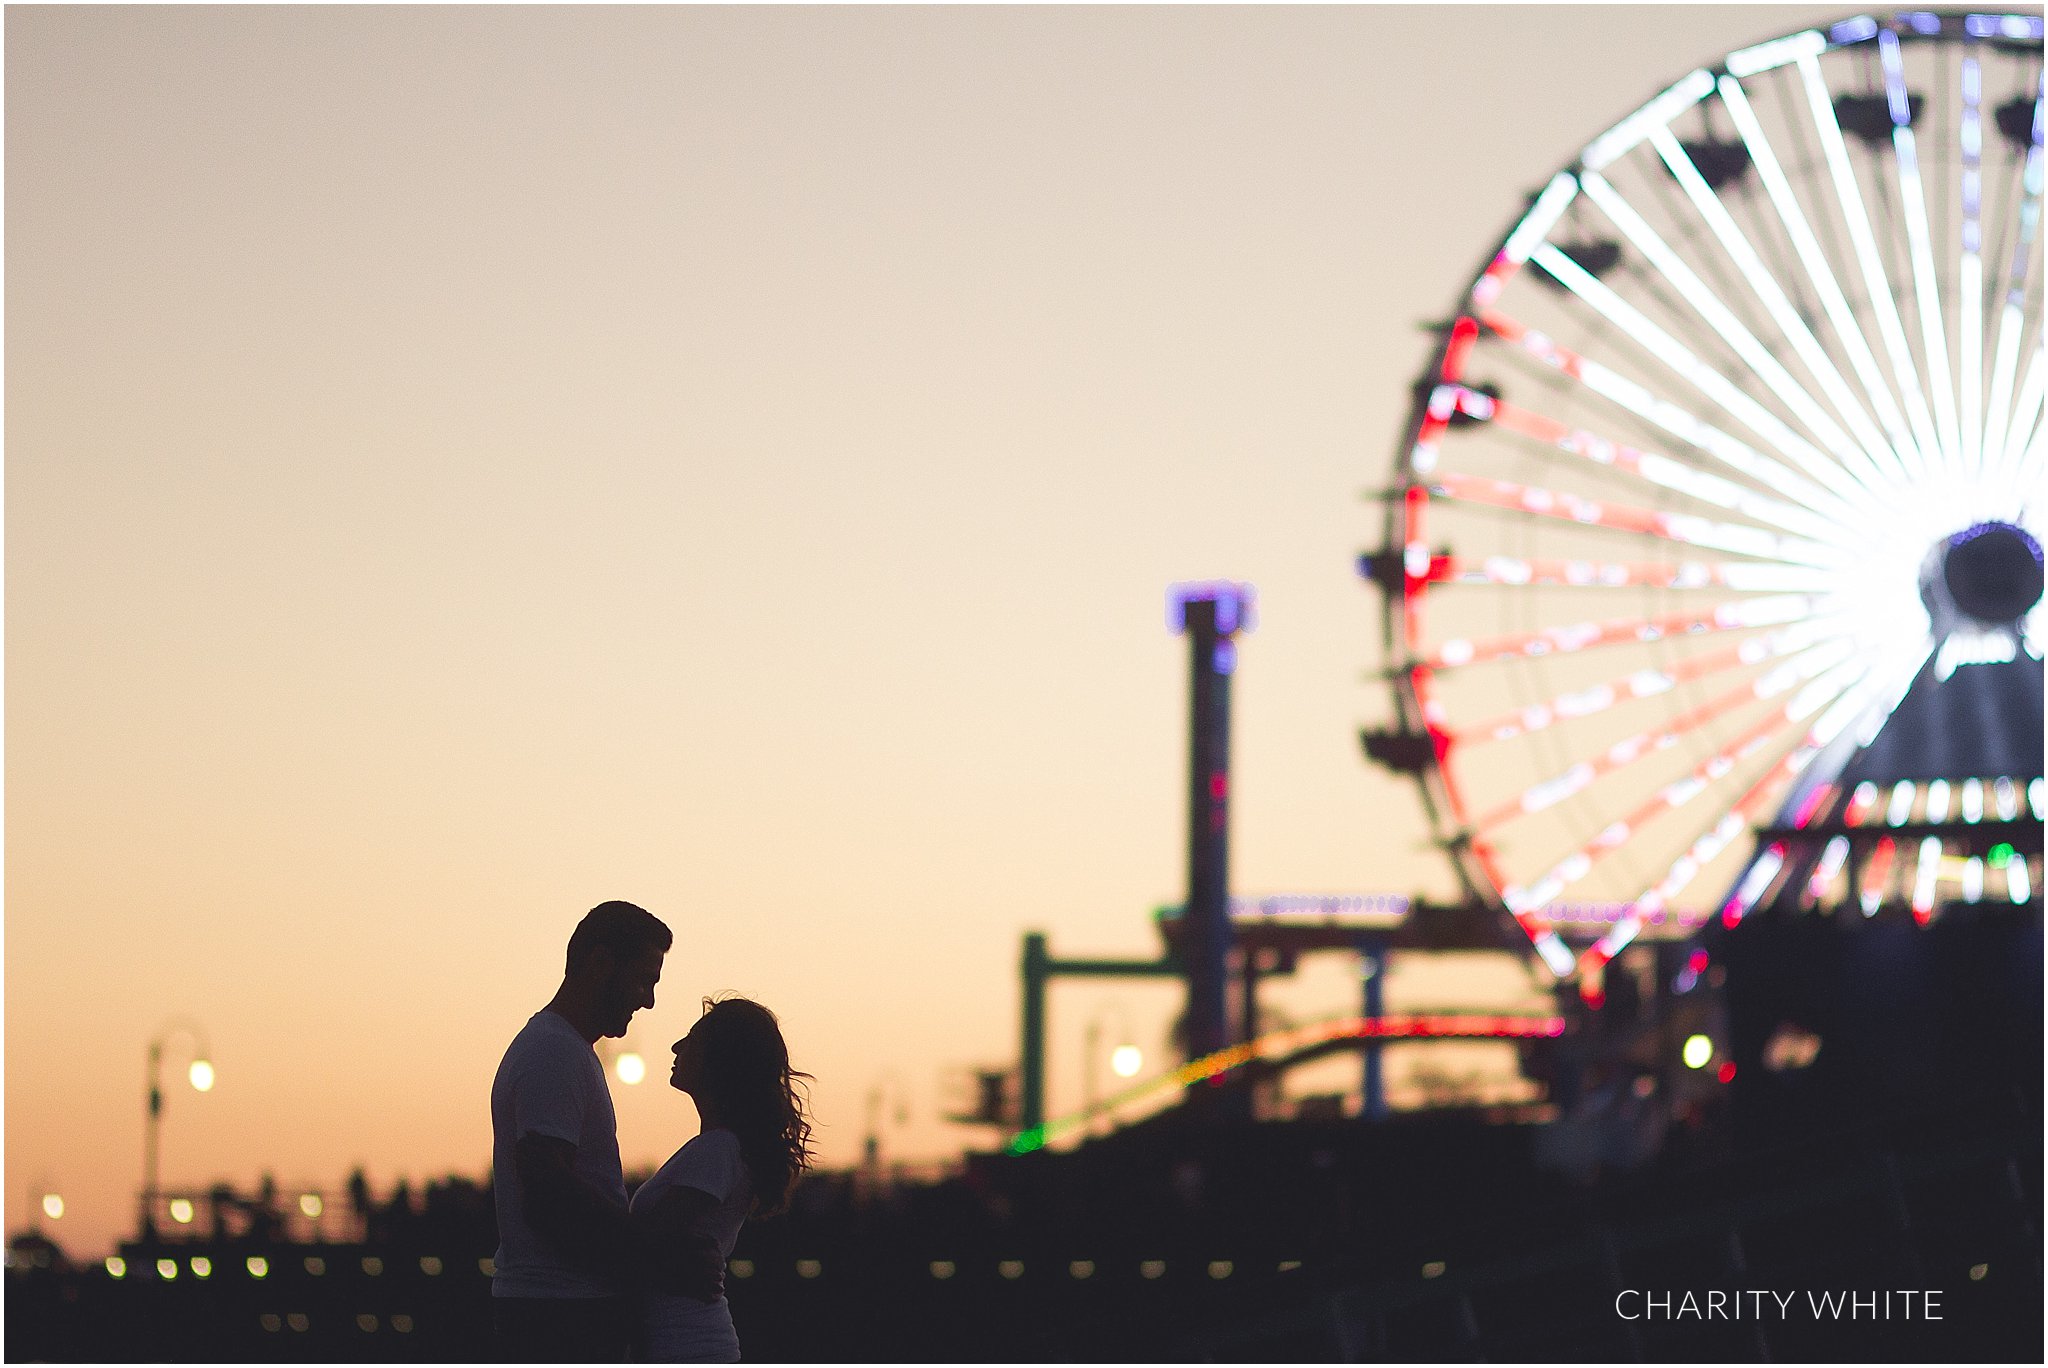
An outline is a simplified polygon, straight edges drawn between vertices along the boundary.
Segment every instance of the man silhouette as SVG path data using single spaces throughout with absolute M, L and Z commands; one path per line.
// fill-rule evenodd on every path
M 613 1106 L 594 1041 L 625 1034 L 635 1011 L 651 1007 L 672 932 L 658 919 L 632 902 L 608 901 L 590 909 L 569 939 L 564 980 L 552 999 L 526 1022 L 503 1056 L 491 1089 L 495 1201 L 500 1238 L 492 1287 L 496 1349 L 508 1362 L 622 1362 L 630 1335 L 628 1292 L 654 1268 L 651 1252 L 636 1246 L 629 1220 Z M 722 1287 L 722 1267 L 714 1251 L 710 1259 L 686 1257 L 669 1266 L 668 1288 L 714 1300 Z

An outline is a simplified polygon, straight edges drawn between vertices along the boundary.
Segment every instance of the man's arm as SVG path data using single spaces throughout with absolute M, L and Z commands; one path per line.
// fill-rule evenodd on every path
M 635 1242 L 625 1209 L 574 1171 L 576 1146 L 569 1141 L 529 1132 L 516 1139 L 514 1152 L 515 1166 L 523 1189 L 526 1217 L 535 1230 L 575 1261 L 617 1277 L 630 1271 Z
M 697 1220 L 718 1207 L 719 1200 L 710 1193 L 686 1185 L 669 1188 L 652 1205 L 630 1213 L 633 1238 L 641 1253 L 640 1266 L 645 1285 L 656 1291 L 682 1294 L 707 1302 L 716 1300 L 723 1292 L 724 1261 L 714 1240 L 695 1229 Z

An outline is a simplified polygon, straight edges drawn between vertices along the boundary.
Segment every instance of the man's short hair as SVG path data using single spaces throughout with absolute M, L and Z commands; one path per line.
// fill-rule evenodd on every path
M 651 949 L 666 953 L 673 941 L 672 933 L 664 923 L 643 908 L 629 902 L 614 900 L 601 903 L 589 911 L 579 923 L 568 942 L 566 961 L 566 972 L 574 973 L 599 948 L 607 950 L 620 962 L 631 961 Z

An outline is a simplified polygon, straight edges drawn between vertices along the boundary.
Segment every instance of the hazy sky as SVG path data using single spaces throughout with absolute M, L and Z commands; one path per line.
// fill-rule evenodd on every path
M 552 991 L 576 916 L 602 898 L 639 900 L 677 931 L 660 999 L 633 1042 L 658 1056 L 714 989 L 750 992 L 782 1012 L 799 1066 L 814 1072 L 824 1157 L 851 1161 L 879 1094 L 889 1154 L 936 1157 L 994 1137 L 938 1121 L 945 1078 L 1015 1058 L 1019 934 L 1042 928 L 1060 953 L 1153 954 L 1149 909 L 1182 897 L 1185 649 L 1165 628 L 1164 588 L 1177 578 L 1249 579 L 1262 601 L 1237 677 L 1234 881 L 1240 892 L 1450 889 L 1412 791 L 1365 766 L 1355 730 L 1384 716 L 1377 594 L 1355 578 L 1428 336 L 1525 199 L 1594 135 L 1693 65 L 1838 12 L 1787 8 L 9 8 L 6 15 L 6 1223 L 45 1187 L 68 1198 L 61 1238 L 88 1253 L 133 1228 L 146 1042 L 173 1015 L 204 1025 L 221 1080 L 209 1096 L 171 1088 L 164 1132 L 165 1185 L 308 1183 L 485 1172 L 488 1079 L 510 1034 Z M 1055 991 L 1054 1111 L 1076 1105 L 1085 1022 L 1160 1052 L 1175 993 L 1094 985 Z M 653 1082 L 618 1090 L 626 1162 L 654 1163 L 693 1129 L 688 1103 Z M 1409 969 L 1394 1004 L 1442 1005 L 1515 987 Z M 1290 998 L 1303 1016 L 1351 1008 L 1342 972 Z

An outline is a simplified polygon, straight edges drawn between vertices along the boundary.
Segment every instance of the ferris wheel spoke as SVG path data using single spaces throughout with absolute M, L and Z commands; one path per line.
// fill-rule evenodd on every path
M 2024 469 L 2026 449 L 2036 434 L 2036 423 L 2043 407 L 2044 392 L 2048 392 L 2048 357 L 2038 339 L 2020 395 L 2014 406 L 2011 424 L 2005 439 L 2005 447 L 1996 474 L 2003 479 L 2009 472 L 2016 473 Z
M 2030 146 L 2024 162 L 2023 185 L 2025 196 L 2019 216 L 2019 229 L 2007 278 L 2008 288 L 2000 323 L 1989 404 L 1990 421 L 1985 434 L 1984 463 L 1992 473 L 1991 483 L 1996 487 L 2005 468 L 2014 465 L 2016 448 L 2020 449 L 2042 401 L 2042 339 L 2036 329 L 2028 375 L 2017 400 L 2008 408 L 2007 400 L 2026 331 L 2026 308 L 2034 245 L 2041 221 L 2043 182 L 2043 103 L 2037 98 Z
M 1814 57 L 1807 55 L 1797 60 L 1809 106 L 1862 276 L 1912 429 L 1930 473 L 1944 453 L 1931 418 L 1890 285 L 1876 245 L 1862 193 L 1858 187 L 1827 87 Z
M 1807 511 L 1807 505 L 1831 503 L 1825 492 L 1674 402 L 1664 398 L 1593 359 L 1558 345 L 1543 333 L 1498 310 L 1487 307 L 1478 314 L 1479 321 L 1501 339 L 1625 411 L 1674 436 L 1684 443 L 1798 504 L 1801 519 L 1839 533 L 1840 521 L 1831 523 Z M 1853 520 L 1855 514 L 1837 501 L 1838 517 Z
M 1850 478 L 1844 470 L 1806 442 L 1671 335 L 1557 248 L 1545 243 L 1530 258 L 1567 289 L 1704 395 L 1802 468 L 1823 489 L 1832 491 L 1832 497 L 1809 498 L 1811 502 L 1832 506 L 1840 517 L 1853 521 L 1872 499 L 1871 491 Z M 1763 465 L 1791 476 L 1792 469 L 1743 445 L 1743 450 Z M 1719 457 L 1724 452 L 1708 446 Z
M 1887 97 L 1894 125 L 1892 137 L 1923 337 L 1923 345 L 1941 449 L 1951 475 L 1963 476 L 1962 447 L 1955 401 L 1955 383 L 1950 366 L 1923 185 L 1897 34 L 1885 29 L 1877 35 Z
M 1431 494 L 1473 505 L 1569 522 L 1582 527 L 1648 535 L 1682 545 L 1706 547 L 1740 556 L 1789 565 L 1840 567 L 1853 558 L 1843 548 L 1778 534 L 1765 529 L 1590 499 L 1518 483 L 1440 471 L 1429 480 Z
M 1723 818 L 1673 863 L 1663 880 L 1633 900 L 1639 914 L 1660 912 L 1738 835 L 1749 827 L 1767 800 L 1780 791 L 1783 784 L 1800 773 L 1845 729 L 1874 715 L 1889 716 L 1928 657 L 1930 649 L 1924 642 L 1918 649 L 1902 649 L 1826 707 L 1810 730 L 1731 805 Z M 1635 933 L 1625 920 L 1610 937 L 1609 955 Z
M 1780 624 L 1809 616 L 1815 601 L 1804 595 L 1768 595 L 1728 601 L 1707 611 L 1682 612 L 1652 618 L 1636 617 L 1603 621 L 1589 621 L 1471 641 L 1462 637 L 1446 641 L 1417 663 L 1433 671 L 1535 657 L 1572 654 L 1584 650 L 1625 643 L 1658 641 L 1677 634 L 1696 635 Z
M 1986 417 L 1977 459 L 1988 477 L 1994 476 L 1997 468 L 2003 462 L 2007 425 L 2013 398 L 2013 383 L 2017 372 L 2021 333 L 2024 320 L 2022 304 L 2009 300 L 2002 309 L 1992 364 L 1992 381 L 1986 407 Z
M 1840 372 L 1791 303 L 1782 286 L 1669 129 L 1660 129 L 1651 136 L 1652 144 L 1779 329 L 1835 409 L 1854 432 L 1858 457 L 1879 481 L 1905 474 L 1905 467 L 1897 451 L 1877 429 Z
M 1716 85 L 1764 185 L 1767 196 L 1813 284 L 1836 335 L 1901 460 L 1908 457 L 1924 471 L 1928 454 L 1922 452 L 1878 367 L 1876 358 L 1829 262 L 1738 80 L 1724 75 Z
M 1647 587 L 1688 589 L 1718 587 L 1750 591 L 1820 592 L 1834 585 L 1835 573 L 1815 567 L 1783 566 L 1749 561 L 1605 562 L 1563 558 L 1527 559 L 1495 555 L 1476 560 L 1457 556 L 1433 559 L 1427 581 L 1448 586 L 1551 586 L 1592 589 Z
M 1962 215 L 1959 278 L 1958 371 L 1960 382 L 1960 452 L 1963 464 L 1983 473 L 1982 404 L 1983 285 L 1981 204 L 1982 200 L 1982 70 L 1976 54 L 1965 54 L 1961 64 L 1962 115 L 1959 132 L 1961 153 L 1960 194 Z
M 1697 314 L 1831 452 L 1845 466 L 1855 466 L 1855 483 L 1861 485 L 1863 496 L 1872 496 L 1885 480 L 1870 459 L 1831 418 L 1822 407 L 1735 316 L 1716 294 L 1602 175 L 1588 171 L 1581 178 L 1585 193 L 1678 291 Z M 1781 450 L 1810 453 L 1800 461 L 1809 471 L 1829 465 L 1824 455 L 1780 424 L 1775 441 Z M 1667 130 L 1659 129 L 1653 143 L 1675 142 Z M 1757 414 L 1768 414 L 1759 405 Z
M 1629 842 L 1650 820 L 1688 803 L 1793 724 L 1790 705 L 1777 710 L 1679 780 L 1660 789 L 1645 802 L 1601 830 L 1599 834 L 1562 859 L 1527 887 L 1510 888 L 1503 895 L 1510 909 L 1532 911 L 1553 901 L 1592 872 L 1594 866 Z
M 1474 394 L 1472 398 L 1486 402 L 1480 412 L 1496 426 L 1619 472 L 1637 477 L 1664 490 L 1675 491 L 1705 504 L 1741 513 L 1755 521 L 1793 530 L 1802 529 L 1825 540 L 1838 536 L 1839 529 L 1799 507 L 1760 495 L 1738 484 L 1662 454 L 1637 448 L 1516 405 Z
M 1516 740 L 1553 725 L 1557 720 L 1586 716 L 1617 705 L 1662 694 L 1679 685 L 1796 653 L 1825 637 L 1845 630 L 1840 620 L 1816 618 L 1744 640 L 1738 644 L 1696 654 L 1668 667 L 1637 670 L 1591 687 L 1569 691 L 1461 729 L 1440 729 L 1451 744 L 1470 745 Z
M 1847 643 L 1837 640 L 1813 647 L 1756 679 L 1744 683 L 1666 721 L 1609 746 L 1603 753 L 1529 787 L 1520 794 L 1472 820 L 1475 830 L 1485 831 L 1520 817 L 1542 812 L 1587 788 L 1601 778 L 1669 749 L 1684 737 L 1742 707 L 1775 696 L 1841 662 Z

